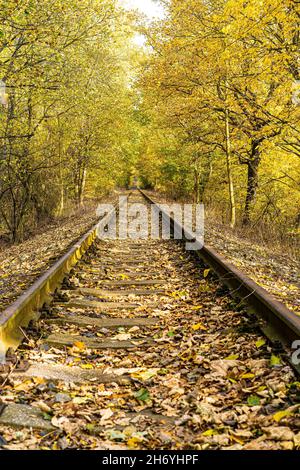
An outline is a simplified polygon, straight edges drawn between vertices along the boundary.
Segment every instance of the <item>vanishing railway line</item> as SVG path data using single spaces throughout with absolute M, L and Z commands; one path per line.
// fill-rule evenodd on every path
M 266 292 L 207 247 L 195 254 L 185 251 L 182 245 L 172 240 L 98 240 L 95 227 L 0 317 L 1 351 L 8 357 L 1 373 L 0 435 L 7 448 L 50 449 L 82 448 L 87 449 L 165 449 L 268 448 L 291 449 L 297 447 L 297 434 L 300 430 L 299 407 L 299 386 L 291 365 L 288 348 L 294 340 L 300 338 L 300 319 L 278 302 L 273 300 Z M 135 191 L 128 202 L 144 202 L 147 195 Z M 21 433 L 10 433 L 12 428 L 21 428 Z M 229 290 L 239 299 L 231 298 Z

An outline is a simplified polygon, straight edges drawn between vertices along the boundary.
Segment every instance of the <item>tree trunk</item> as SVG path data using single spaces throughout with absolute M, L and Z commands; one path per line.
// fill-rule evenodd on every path
M 243 221 L 243 225 L 249 225 L 251 218 L 251 214 L 253 205 L 255 201 L 258 185 L 258 170 L 260 162 L 260 148 L 259 150 L 260 143 L 255 140 L 252 143 L 251 154 L 248 162 L 247 163 L 248 170 L 247 181 L 247 190 L 244 211 Z
M 61 178 L 60 187 L 60 199 L 58 212 L 58 216 L 61 217 L 63 215 L 64 211 L 65 204 L 64 203 L 64 186 L 63 181 Z
M 209 161 L 208 161 L 204 170 L 201 176 L 200 189 L 199 201 L 200 203 L 204 203 L 204 197 L 206 188 L 210 181 L 212 174 L 213 169 L 212 165 L 211 156 L 209 156 Z
M 60 119 L 59 116 L 57 120 L 58 126 L 58 144 L 59 164 L 59 176 L 60 196 L 60 200 L 59 204 L 58 215 L 61 216 L 63 215 L 65 203 L 64 199 L 65 193 L 63 173 L 62 162 L 62 153 L 63 155 L 62 144 L 63 132 L 60 123 Z
M 78 206 L 81 207 L 83 206 L 84 194 L 85 187 L 86 181 L 86 173 L 87 173 L 86 169 L 84 169 L 81 176 L 78 189 Z
M 199 171 L 196 167 L 194 170 L 194 204 L 198 204 L 200 201 L 200 196 L 199 179 Z
M 225 111 L 225 123 L 226 145 L 226 151 L 227 171 L 229 188 L 230 208 L 230 227 L 234 229 L 236 222 L 236 214 L 235 195 L 233 179 L 232 172 L 231 147 L 230 133 L 229 120 L 229 112 L 227 108 Z

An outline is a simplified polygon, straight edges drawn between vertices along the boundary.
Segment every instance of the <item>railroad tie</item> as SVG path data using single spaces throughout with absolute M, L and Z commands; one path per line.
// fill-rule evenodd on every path
M 284 384 L 297 383 L 287 363 L 283 363 L 286 373 L 282 372 L 279 354 L 262 334 L 261 325 L 256 323 L 246 310 L 235 309 L 234 304 L 219 282 L 209 271 L 214 269 L 221 277 L 223 282 L 237 282 L 236 290 L 249 300 L 256 294 L 258 303 L 261 291 L 244 276 L 241 283 L 234 268 L 230 271 L 224 260 L 217 264 L 215 253 L 207 248 L 197 255 L 205 257 L 210 269 L 187 255 L 183 246 L 173 240 L 98 240 L 93 229 L 46 275 L 25 296 L 25 308 L 22 302 L 4 312 L 2 330 L 3 349 L 18 345 L 15 337 L 23 335 L 24 341 L 16 352 L 17 360 L 8 364 L 8 370 L 0 370 L 0 382 L 4 384 L 3 403 L 0 407 L 0 431 L 7 428 L 26 429 L 37 443 L 36 447 L 74 446 L 73 439 L 80 437 L 83 448 L 93 448 L 104 444 L 113 449 L 117 445 L 127 449 L 196 449 L 241 447 L 257 439 L 258 419 L 267 420 L 274 426 L 284 427 L 271 414 L 278 409 L 278 397 L 265 386 L 268 380 Z M 290 399 L 280 392 L 281 407 L 290 419 L 295 410 L 289 411 Z M 276 310 L 273 304 L 264 303 L 264 312 Z M 130 198 L 130 203 L 144 201 L 144 196 Z M 248 296 L 245 289 L 248 285 L 253 288 Z M 296 321 L 290 314 L 289 321 L 296 325 Z M 23 307 L 24 317 L 20 318 Z

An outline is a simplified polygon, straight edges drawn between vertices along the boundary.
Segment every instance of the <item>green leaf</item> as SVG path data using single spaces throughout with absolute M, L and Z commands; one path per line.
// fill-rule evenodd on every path
M 290 384 L 289 387 L 294 387 L 300 389 L 300 382 L 294 382 Z
M 207 278 L 211 270 L 212 269 L 205 269 L 203 274 L 204 278 Z
M 86 425 L 86 430 L 91 433 L 94 431 L 95 427 L 95 425 L 90 423 Z
M 282 364 L 281 360 L 278 356 L 272 355 L 270 361 L 270 366 L 272 367 L 281 366 Z
M 255 395 L 252 395 L 248 397 L 247 402 L 250 407 L 255 406 L 259 406 L 260 404 L 260 399 L 259 397 Z
M 143 388 L 137 392 L 136 391 L 135 396 L 138 400 L 143 401 L 147 401 L 150 397 L 149 391 L 147 389 Z
M 169 331 L 167 335 L 169 335 L 167 336 L 171 338 L 175 336 L 175 335 L 174 331 Z
M 125 434 L 123 432 L 116 430 L 110 430 L 106 433 L 109 438 L 109 439 L 114 440 L 120 441 L 124 441 L 126 438 Z
M 167 370 L 169 369 L 161 369 L 158 371 L 158 375 L 167 375 L 169 371 Z
M 239 357 L 239 355 L 231 355 L 227 357 L 226 356 L 225 360 L 237 360 Z
M 263 338 L 262 340 L 257 341 L 255 344 L 258 349 L 262 347 L 266 344 L 266 342 Z
M 231 383 L 236 384 L 237 382 L 235 379 L 228 377 L 228 379 Z

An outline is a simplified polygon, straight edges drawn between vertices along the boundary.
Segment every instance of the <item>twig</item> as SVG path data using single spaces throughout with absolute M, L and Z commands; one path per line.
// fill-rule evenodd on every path
M 19 363 L 19 359 L 18 358 L 16 362 L 10 371 L 8 373 L 5 379 L 1 385 L 1 387 L 4 387 L 8 380 L 10 376 L 14 371 Z

